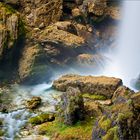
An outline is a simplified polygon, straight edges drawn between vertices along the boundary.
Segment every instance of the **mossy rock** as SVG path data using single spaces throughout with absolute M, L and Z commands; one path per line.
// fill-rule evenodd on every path
M 28 109 L 36 109 L 41 103 L 41 98 L 39 97 L 34 96 L 36 97 L 32 97 L 32 99 L 27 101 L 26 106 Z
M 99 125 L 101 128 L 102 129 L 107 132 L 111 127 L 112 123 L 112 121 L 105 116 L 102 116 L 100 120 L 99 121 Z
M 46 122 L 50 122 L 55 120 L 55 118 L 53 114 L 40 114 L 40 115 L 30 118 L 28 122 L 32 124 L 32 125 L 36 125 L 41 124 Z
M 116 127 L 111 128 L 108 130 L 106 135 L 102 137 L 102 140 L 119 140 L 118 133 L 118 126 L 114 126 Z
M 129 119 L 127 118 L 132 118 L 134 114 L 132 113 L 134 112 L 129 111 L 131 112 L 119 113 L 118 116 L 118 120 L 119 122 Z

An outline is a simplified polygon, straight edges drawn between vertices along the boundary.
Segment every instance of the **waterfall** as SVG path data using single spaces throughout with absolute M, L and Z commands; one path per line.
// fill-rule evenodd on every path
M 127 0 L 123 2 L 122 13 L 121 21 L 118 29 L 119 31 L 118 41 L 117 52 L 115 49 L 115 52 L 109 56 L 111 60 L 110 64 L 107 65 L 105 70 L 104 74 L 110 76 L 114 76 L 122 78 L 125 85 L 130 86 L 130 82 L 132 79 L 137 77 L 140 73 L 140 49 L 140 25 L 140 1 L 135 0 L 131 1 L 127 1 Z

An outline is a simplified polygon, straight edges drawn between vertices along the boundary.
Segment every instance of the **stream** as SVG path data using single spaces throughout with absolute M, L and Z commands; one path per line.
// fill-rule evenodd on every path
M 42 112 L 53 112 L 55 111 L 54 104 L 55 106 L 57 102 L 54 98 L 55 96 L 59 96 L 61 92 L 57 92 L 52 89 L 51 90 L 52 84 L 48 84 L 45 83 L 34 86 L 18 86 L 20 85 L 13 86 L 13 90 L 11 90 L 15 92 L 11 93 L 14 95 L 14 99 L 13 102 L 14 106 L 9 113 L 0 113 L 0 119 L 4 120 L 3 121 L 3 128 L 2 128 L 6 133 L 3 138 L 2 140 L 13 140 L 17 139 L 17 140 L 21 139 L 19 133 L 21 128 L 23 128 L 27 122 L 29 118 L 36 115 L 36 113 L 31 112 L 27 109 L 26 109 L 24 104 L 26 100 L 28 100 L 32 98 L 30 97 L 37 96 L 41 97 L 42 101 L 42 105 L 43 104 L 39 111 Z M 47 104 L 47 105 L 45 104 L 46 102 Z

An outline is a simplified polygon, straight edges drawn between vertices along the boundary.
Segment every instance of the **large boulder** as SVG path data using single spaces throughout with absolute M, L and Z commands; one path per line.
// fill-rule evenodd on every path
M 111 98 L 113 94 L 118 87 L 122 85 L 122 80 L 118 78 L 109 77 L 101 76 L 96 77 L 94 76 L 88 76 L 72 75 L 65 75 L 63 76 L 57 80 L 54 81 L 53 86 L 56 89 L 62 91 L 66 91 L 69 86 L 74 87 L 79 87 L 79 88 L 82 93 L 97 94 L 106 96 L 107 98 Z
M 59 108 L 59 117 L 60 121 L 68 125 L 72 125 L 79 121 L 84 119 L 84 105 L 83 98 L 81 94 L 79 89 L 75 88 L 69 87 L 66 92 L 67 93 L 65 93 L 61 96 L 61 100 Z
M 36 84 L 44 81 L 48 81 L 48 79 L 51 75 L 49 66 L 47 64 L 47 60 L 44 52 L 41 47 L 38 44 L 33 46 L 27 47 L 25 47 L 22 53 L 22 56 L 19 63 L 19 71 L 20 81 L 24 83 L 32 84 Z
M 68 29 L 68 24 L 66 27 L 67 22 L 64 22 L 63 25 L 61 21 L 61 25 L 59 22 L 59 24 L 57 23 L 49 26 L 44 30 L 42 31 L 44 32 L 41 32 L 38 39 L 45 42 L 45 41 L 50 40 L 56 42 L 61 43 L 68 47 L 78 47 L 82 46 L 85 42 L 85 40 L 81 37 L 77 35 L 73 34 L 75 33 L 71 33 L 69 32 L 73 32 Z M 71 29 L 73 28 L 74 30 L 74 27 L 69 28 Z M 72 25 L 73 24 L 69 25 L 72 26 Z

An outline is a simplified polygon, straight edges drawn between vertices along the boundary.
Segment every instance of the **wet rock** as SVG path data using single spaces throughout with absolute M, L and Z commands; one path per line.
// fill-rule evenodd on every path
M 81 54 L 77 56 L 75 61 L 74 62 L 77 67 L 81 69 L 81 72 L 83 69 L 83 71 L 87 70 L 85 71 L 92 71 L 94 68 L 94 71 L 98 70 L 104 66 L 104 62 L 106 61 L 106 58 L 103 56 L 99 54 Z
M 39 97 L 32 97 L 30 101 L 29 99 L 26 103 L 26 107 L 29 109 L 36 109 L 41 103 L 41 98 Z
M 81 92 L 82 93 L 97 94 L 106 96 L 107 98 L 111 98 L 118 87 L 122 85 L 122 80 L 117 78 L 101 76 L 99 77 L 91 76 L 87 76 L 71 75 L 65 75 L 63 76 L 57 80 L 54 81 L 53 86 L 56 89 L 62 91 L 66 91 L 69 86 L 74 87 L 79 87 L 79 88 Z
M 20 20 L 19 15 L 15 10 L 10 7 L 7 6 L 7 7 L 2 3 L 0 1 L 0 59 L 4 59 L 5 58 L 6 60 L 6 57 L 10 57 L 15 46 L 16 46 L 16 42 L 19 38 L 21 33 L 19 33 L 19 29 L 23 27 L 19 27 Z
M 20 80 L 22 83 L 31 84 L 35 84 L 45 81 L 47 81 L 50 75 L 51 75 L 49 66 L 47 64 L 47 58 L 46 58 L 44 50 L 42 50 L 42 48 L 38 45 L 33 45 L 35 46 L 25 47 L 22 53 L 22 56 L 19 63 L 19 70 L 18 70 L 19 72 Z
M 80 89 L 69 87 L 66 92 L 67 93 L 65 93 L 61 96 L 61 100 L 59 110 L 59 117 L 60 121 L 61 121 L 66 124 L 68 125 L 72 125 L 79 121 L 84 119 L 84 104 L 82 96 L 79 90 Z

